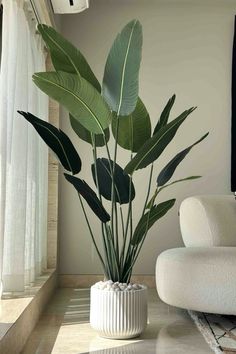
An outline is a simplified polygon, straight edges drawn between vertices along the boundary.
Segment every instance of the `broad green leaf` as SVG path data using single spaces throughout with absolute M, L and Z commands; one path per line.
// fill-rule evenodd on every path
M 168 123 L 168 119 L 169 119 L 170 112 L 172 108 L 176 98 L 176 95 L 173 95 L 168 101 L 161 114 L 153 133 L 153 135 L 157 133 L 160 129 Z
M 18 113 L 22 115 L 26 120 L 32 124 L 35 129 L 44 141 L 53 151 L 57 156 L 59 160 L 65 169 L 75 174 L 79 173 L 81 169 L 81 160 L 70 139 L 64 132 L 45 121 L 38 118 L 32 114 L 28 112 L 18 111 Z
M 133 183 L 128 175 L 124 175 L 123 170 L 116 162 L 115 167 L 114 175 L 115 195 L 115 201 L 121 204 L 129 203 L 129 198 L 130 184 L 131 186 L 131 200 L 133 200 L 135 196 L 135 191 Z M 111 163 L 112 170 L 111 172 L 109 161 L 105 158 L 98 158 L 96 161 L 97 173 L 99 189 L 100 192 L 103 197 L 108 200 L 111 200 L 112 188 L 112 177 L 113 166 L 114 162 L 112 160 Z M 92 173 L 95 184 L 96 184 L 95 166 L 93 163 L 92 168 Z
M 44 24 L 38 24 L 38 30 L 40 33 L 50 52 L 52 61 L 54 66 L 57 71 L 62 71 L 70 73 L 75 73 L 82 76 L 85 79 L 92 85 L 100 92 L 101 88 L 99 83 L 86 60 L 82 53 L 71 43 L 53 28 Z
M 197 141 L 187 148 L 178 153 L 163 169 L 160 173 L 157 178 L 157 184 L 158 186 L 162 186 L 168 182 L 174 173 L 179 164 L 180 164 L 185 157 L 190 151 L 193 147 L 202 141 L 207 137 L 209 133 L 207 133 Z
M 163 127 L 154 135 L 149 139 L 146 142 L 140 149 L 135 156 L 127 165 L 124 170 L 126 174 L 132 174 L 136 170 L 141 169 L 145 167 L 156 160 L 161 154 L 174 137 L 180 125 L 182 124 L 189 114 L 195 110 L 195 108 L 191 108 L 185 111 L 179 116 L 175 119 Z
M 131 244 L 136 246 L 137 245 L 142 241 L 143 237 L 145 237 L 146 233 L 156 221 L 162 217 L 172 208 L 175 203 L 175 199 L 171 199 L 161 203 L 152 207 L 151 210 L 146 212 L 141 218 L 134 232 L 131 242 Z
M 128 115 L 132 113 L 136 106 L 138 95 L 138 91 L 139 87 L 138 82 L 139 71 L 141 59 L 142 39 L 142 28 L 140 22 L 136 20 L 133 20 L 126 25 L 116 38 L 112 46 L 107 59 L 105 67 L 102 90 L 103 96 L 104 96 L 112 111 L 117 112 L 117 115 Z
M 79 194 L 84 198 L 90 207 L 100 220 L 105 223 L 109 221 L 110 220 L 110 216 L 109 215 L 98 198 L 96 194 L 85 181 L 78 178 L 65 173 L 64 174 L 66 179 L 74 186 L 78 193 Z
M 102 97 L 95 88 L 84 79 L 74 74 L 62 72 L 45 72 L 41 73 L 37 73 L 33 75 L 33 80 L 38 87 L 45 93 L 67 108 L 73 117 L 88 130 L 96 134 L 104 134 L 104 130 L 109 126 L 112 116 L 108 106 Z
M 112 130 L 114 138 L 116 137 L 116 133 L 117 125 L 118 123 L 118 133 L 117 140 L 118 144 L 124 148 L 133 152 L 137 152 L 144 143 L 150 138 L 151 134 L 151 124 L 149 115 L 143 103 L 139 97 L 137 103 L 135 110 L 128 116 L 118 116 L 115 114 L 113 114 L 112 125 Z
M 70 117 L 70 122 L 73 129 L 80 139 L 81 139 L 87 142 L 92 145 L 92 142 L 91 133 L 79 123 L 79 121 L 75 119 L 71 114 Z M 104 136 L 101 134 L 94 134 L 95 144 L 97 147 L 101 147 L 105 145 L 105 142 L 106 141 L 108 143 L 110 135 L 109 128 L 104 129 L 105 139 L 106 140 L 104 142 Z

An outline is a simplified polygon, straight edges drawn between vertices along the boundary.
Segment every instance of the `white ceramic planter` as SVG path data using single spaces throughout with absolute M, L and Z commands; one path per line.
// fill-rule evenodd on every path
M 90 311 L 90 323 L 93 329 L 95 329 L 101 337 L 116 339 L 125 339 L 139 336 L 145 329 L 147 322 L 147 289 L 144 285 L 140 290 L 122 291 L 111 291 L 97 288 L 93 285 L 91 288 Z

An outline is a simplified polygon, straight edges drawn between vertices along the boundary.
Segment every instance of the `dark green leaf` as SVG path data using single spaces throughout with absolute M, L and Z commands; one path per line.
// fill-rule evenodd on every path
M 153 135 L 157 133 L 160 129 L 168 123 L 169 115 L 175 101 L 176 95 L 173 95 L 168 101 L 162 112 L 160 116 L 160 118 L 154 130 Z
M 126 25 L 116 38 L 109 53 L 106 64 L 104 74 L 102 91 L 104 96 L 112 111 L 117 112 L 118 115 L 128 115 L 132 113 L 136 105 L 138 97 L 138 78 L 141 59 L 142 39 L 142 27 L 138 20 L 133 20 Z
M 179 127 L 184 121 L 190 113 L 194 111 L 195 108 L 191 108 L 185 111 L 179 116 L 174 120 L 169 123 L 163 127 L 144 144 L 135 156 L 127 165 L 124 170 L 126 174 L 127 173 L 131 174 L 136 170 L 141 169 L 145 167 L 156 160 L 161 154 L 174 137 Z
M 135 191 L 133 183 L 128 175 L 124 175 L 123 170 L 116 162 L 115 167 L 114 175 L 115 193 L 115 201 L 121 204 L 129 203 L 129 199 L 130 181 L 131 183 L 131 200 L 133 200 L 135 196 Z M 112 184 L 112 175 L 109 162 L 106 158 L 98 158 L 96 161 L 98 180 L 99 190 L 102 196 L 107 200 L 111 200 Z M 95 184 L 96 184 L 95 167 L 93 163 L 92 168 L 92 173 Z M 113 169 L 113 161 L 111 161 L 112 171 Z
M 202 141 L 207 137 L 209 133 L 206 134 L 193 144 L 187 148 L 178 153 L 163 169 L 160 173 L 157 178 L 157 184 L 158 186 L 162 186 L 169 181 L 178 166 L 185 157 L 190 151 L 193 147 Z
M 67 108 L 74 118 L 78 120 L 87 130 L 96 134 L 104 134 L 104 129 L 108 127 L 111 121 L 112 116 L 108 106 L 102 97 L 95 88 L 84 79 L 74 74 L 62 72 L 46 72 L 42 73 L 37 73 L 33 75 L 33 80 L 35 83 L 41 90 Z
M 66 170 L 70 171 L 74 174 L 80 173 L 81 168 L 81 160 L 70 139 L 64 132 L 45 121 L 40 119 L 28 112 L 18 111 L 18 113 L 22 115 L 27 121 L 31 123 L 41 137 L 45 142 L 53 151 L 57 156 L 63 166 Z
M 62 71 L 70 73 L 75 73 L 82 76 L 85 79 L 92 85 L 100 92 L 101 88 L 99 83 L 82 53 L 67 40 L 59 33 L 53 28 L 44 24 L 39 24 L 38 29 L 43 39 L 47 46 L 50 51 L 52 61 L 54 66 L 57 71 Z
M 118 144 L 124 148 L 133 152 L 137 152 L 144 143 L 150 138 L 151 134 L 151 124 L 149 115 L 143 103 L 139 97 L 137 103 L 135 110 L 128 116 L 117 116 L 114 112 L 112 123 L 112 132 L 115 139 L 117 124 L 119 119 L 118 131 L 118 135 L 117 140 Z
M 166 201 L 158 204 L 158 205 L 152 207 L 151 210 L 146 212 L 141 218 L 135 230 L 131 241 L 132 245 L 137 245 L 142 241 L 143 237 L 145 237 L 146 233 L 156 221 L 162 217 L 172 208 L 175 203 L 175 199 L 173 199 Z
M 79 121 L 75 119 L 71 114 L 70 117 L 70 122 L 72 127 L 75 132 L 79 137 L 81 139 L 87 142 L 92 145 L 91 133 L 79 123 Z M 101 147 L 105 145 L 104 136 L 101 134 L 94 134 L 95 144 L 97 147 Z M 104 130 L 105 138 L 106 142 L 108 142 L 110 137 L 109 127 Z
M 109 221 L 110 220 L 110 216 L 109 215 L 98 198 L 96 194 L 85 181 L 73 176 L 64 173 L 66 179 L 74 186 L 77 191 L 86 201 L 90 207 L 100 220 L 105 223 Z

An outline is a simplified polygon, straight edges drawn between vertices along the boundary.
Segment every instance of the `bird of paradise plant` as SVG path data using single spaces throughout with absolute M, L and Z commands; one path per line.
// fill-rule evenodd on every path
M 204 139 L 208 133 L 172 158 L 157 176 L 155 188 L 151 195 L 154 163 L 173 139 L 178 129 L 188 116 L 194 111 L 195 107 L 186 110 L 170 122 L 169 118 L 176 96 L 171 97 L 164 108 L 152 133 L 150 117 L 144 104 L 138 94 L 139 90 L 139 72 L 141 59 L 142 41 L 142 27 L 138 20 L 133 20 L 127 24 L 117 36 L 110 50 L 105 67 L 102 88 L 82 53 L 63 37 L 54 28 L 44 25 L 39 25 L 38 29 L 50 53 L 55 71 L 37 73 L 33 74 L 33 81 L 42 91 L 65 107 L 69 112 L 69 117 L 72 128 L 78 137 L 92 146 L 93 160 L 91 171 L 96 188 L 96 192 L 83 180 L 76 176 L 81 170 L 82 164 L 78 153 L 67 135 L 49 123 L 36 117 L 30 113 L 19 111 L 34 127 L 43 140 L 56 154 L 64 169 L 70 172 L 64 174 L 67 181 L 71 183 L 78 192 L 79 199 L 92 241 L 102 265 L 105 277 L 114 281 L 129 282 L 133 268 L 147 235 L 149 229 L 173 207 L 176 199 L 172 199 L 156 204 L 156 199 L 162 190 L 178 182 L 199 178 L 201 176 L 192 176 L 168 183 L 180 163 L 193 147 Z M 135 198 L 135 189 L 133 181 L 133 176 L 136 171 L 150 165 L 150 173 L 146 196 L 139 221 L 133 228 L 132 208 Z M 103 249 L 99 248 L 85 207 L 84 200 L 101 222 L 101 234 Z M 117 154 L 118 146 L 130 152 L 130 160 L 124 169 L 117 163 Z M 110 129 L 114 138 L 114 156 L 112 156 L 109 147 Z M 110 214 L 108 213 L 103 204 L 103 198 L 111 202 Z M 104 149 L 106 157 L 101 157 L 100 147 Z M 124 204 L 127 204 L 127 213 L 123 211 Z

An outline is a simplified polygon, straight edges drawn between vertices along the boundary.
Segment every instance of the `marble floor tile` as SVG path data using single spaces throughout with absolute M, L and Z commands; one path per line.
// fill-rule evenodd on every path
M 167 305 L 160 301 L 155 290 L 151 289 L 149 292 L 149 322 L 146 331 L 138 338 L 130 340 L 110 340 L 98 337 L 95 331 L 90 328 L 89 321 L 89 289 L 58 289 L 54 297 L 51 301 L 28 340 L 22 354 L 83 354 L 91 353 L 104 354 L 128 354 L 139 353 L 145 354 L 149 353 L 158 354 L 211 354 L 212 352 L 188 315 L 187 312 Z

